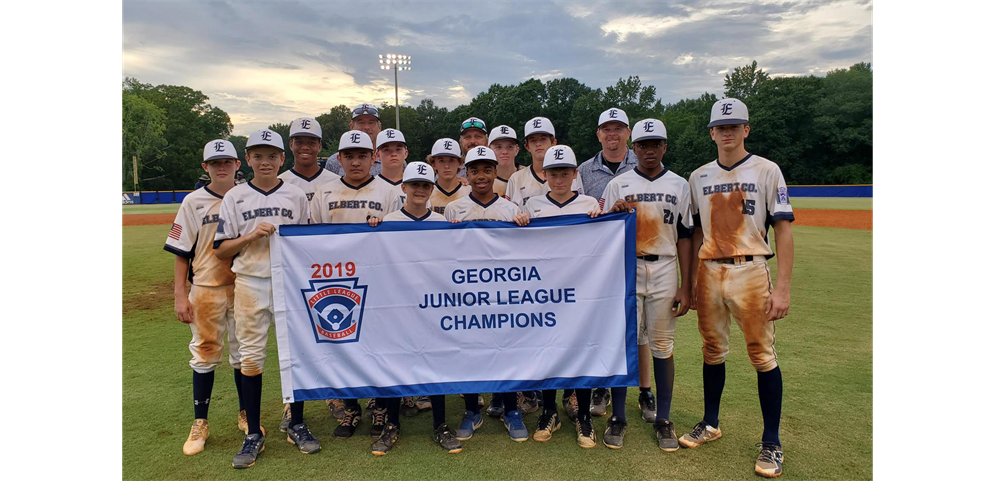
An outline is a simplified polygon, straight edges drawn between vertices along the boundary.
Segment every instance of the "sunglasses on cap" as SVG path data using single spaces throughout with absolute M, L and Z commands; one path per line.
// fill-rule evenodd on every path
M 487 131 L 484 122 L 478 119 L 469 119 L 471 120 L 464 121 L 461 127 L 461 133 L 466 130 L 472 128 L 476 128 Z
M 367 104 L 363 104 L 352 111 L 354 117 L 361 115 L 371 115 L 375 116 L 379 118 L 378 111 L 376 107 Z

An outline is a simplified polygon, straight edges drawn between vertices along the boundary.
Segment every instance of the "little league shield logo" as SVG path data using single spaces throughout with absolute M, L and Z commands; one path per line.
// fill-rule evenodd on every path
M 310 288 L 301 290 L 308 312 L 316 342 L 341 343 L 358 342 L 367 287 L 358 285 L 358 278 L 346 278 L 310 281 Z

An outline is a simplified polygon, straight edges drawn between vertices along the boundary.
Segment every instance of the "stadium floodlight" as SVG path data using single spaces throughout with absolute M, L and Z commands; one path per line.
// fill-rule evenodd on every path
M 395 96 L 395 128 L 400 130 L 399 119 L 399 104 L 398 77 L 397 71 L 402 70 L 411 71 L 411 56 L 400 54 L 377 54 L 381 70 L 394 70 Z

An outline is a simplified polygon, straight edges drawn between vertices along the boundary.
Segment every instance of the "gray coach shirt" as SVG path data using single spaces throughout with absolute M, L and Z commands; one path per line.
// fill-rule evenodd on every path
M 337 152 L 328 158 L 325 165 L 325 169 L 330 171 L 340 176 L 344 177 L 345 173 L 338 158 L 338 152 Z M 378 156 L 377 158 L 376 156 L 370 170 L 370 175 L 375 177 L 381 173 L 382 168 L 382 164 Z
M 638 165 L 638 160 L 633 150 L 627 148 L 627 152 L 625 157 L 618 167 L 617 173 L 613 174 L 609 168 L 603 164 L 603 151 L 599 151 L 594 157 L 584 162 L 577 168 L 582 181 L 585 195 L 600 199 L 609 182 L 616 176 L 633 169 Z

